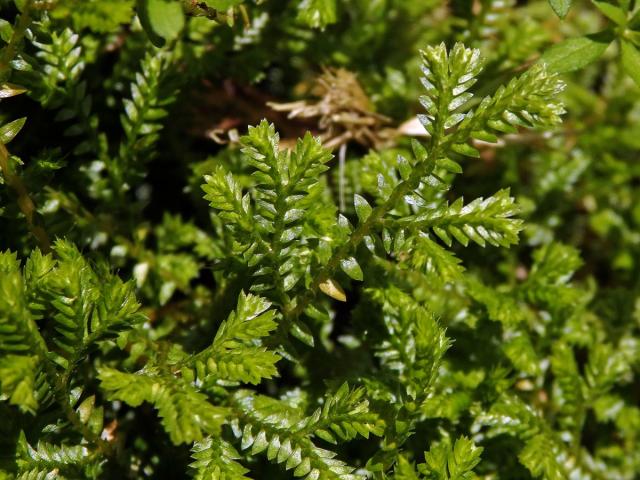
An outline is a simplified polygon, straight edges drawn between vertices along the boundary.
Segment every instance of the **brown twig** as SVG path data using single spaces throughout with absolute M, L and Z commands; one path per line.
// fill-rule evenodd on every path
M 28 225 L 31 232 L 37 240 L 40 248 L 43 252 L 48 253 L 51 249 L 49 238 L 39 219 L 36 207 L 26 187 L 19 176 L 12 171 L 9 160 L 9 153 L 4 144 L 0 142 L 0 167 L 6 184 L 13 189 L 17 196 L 17 204 L 27 220 Z

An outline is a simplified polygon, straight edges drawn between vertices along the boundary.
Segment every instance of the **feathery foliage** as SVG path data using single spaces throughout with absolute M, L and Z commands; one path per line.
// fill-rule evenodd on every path
M 579 3 L 568 0 L 453 2 L 384 0 L 0 0 L 0 415 L 0 479 L 183 478 L 230 480 L 303 478 L 308 480 L 635 479 L 640 475 L 640 409 L 638 405 L 640 354 L 640 236 L 639 151 L 640 15 L 636 2 L 613 0 Z

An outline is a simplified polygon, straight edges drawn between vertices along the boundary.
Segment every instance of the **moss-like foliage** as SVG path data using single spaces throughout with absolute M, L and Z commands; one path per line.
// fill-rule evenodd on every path
M 220 480 L 305 478 L 310 480 L 633 479 L 640 477 L 640 275 L 640 52 L 640 7 L 628 0 L 575 3 L 568 0 L 505 1 L 299 0 L 0 0 L 0 478 L 22 479 L 190 478 Z

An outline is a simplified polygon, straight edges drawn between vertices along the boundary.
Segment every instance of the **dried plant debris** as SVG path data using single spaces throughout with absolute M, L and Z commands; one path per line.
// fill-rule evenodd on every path
M 268 105 L 276 111 L 288 112 L 288 118 L 316 119 L 318 131 L 325 147 L 334 150 L 351 141 L 356 142 L 366 147 L 379 148 L 389 144 L 394 138 L 396 134 L 395 130 L 389 126 L 391 122 L 389 118 L 376 112 L 354 73 L 342 68 L 324 68 L 322 74 L 317 78 L 315 87 L 312 92 L 318 100 L 314 103 L 305 100 L 288 103 L 281 103 L 269 102 Z

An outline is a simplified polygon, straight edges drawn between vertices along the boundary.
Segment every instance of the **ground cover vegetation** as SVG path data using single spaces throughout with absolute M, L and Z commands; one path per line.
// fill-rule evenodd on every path
M 637 479 L 640 472 L 640 7 L 635 1 L 391 0 L 0 0 L 0 478 L 37 479 L 127 478 L 416 480 L 511 479 Z

